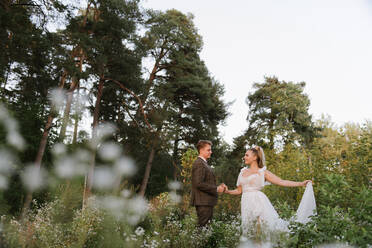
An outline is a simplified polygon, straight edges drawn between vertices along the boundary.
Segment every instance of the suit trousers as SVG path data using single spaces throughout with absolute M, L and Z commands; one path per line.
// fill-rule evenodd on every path
M 202 227 L 204 226 L 212 219 L 213 215 L 213 206 L 195 206 L 198 218 L 198 223 L 200 227 Z

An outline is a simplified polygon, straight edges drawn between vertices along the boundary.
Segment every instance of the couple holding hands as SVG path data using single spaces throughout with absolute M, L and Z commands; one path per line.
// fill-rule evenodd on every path
M 204 226 L 213 218 L 213 208 L 217 203 L 218 197 L 218 193 L 225 193 L 233 195 L 241 195 L 241 221 L 243 234 L 247 232 L 252 227 L 252 223 L 259 225 L 265 224 L 271 230 L 287 231 L 288 222 L 279 218 L 278 214 L 265 194 L 260 191 L 265 185 L 265 181 L 281 186 L 290 187 L 294 187 L 307 186 L 301 202 L 296 216 L 297 220 L 304 223 L 308 221 L 308 217 L 315 211 L 315 200 L 312 188 L 312 184 L 311 180 L 307 180 L 299 182 L 284 180 L 275 175 L 266 169 L 264 153 L 262 147 L 256 147 L 248 149 L 245 154 L 243 159 L 246 166 L 241 170 L 237 179 L 236 189 L 230 191 L 224 183 L 217 186 L 215 176 L 212 169 L 208 164 L 207 159 L 209 159 L 212 153 L 212 143 L 207 140 L 200 140 L 196 146 L 199 154 L 198 158 L 194 162 L 192 166 L 192 181 L 191 200 L 190 205 L 195 206 L 198 219 L 198 223 L 200 227 Z

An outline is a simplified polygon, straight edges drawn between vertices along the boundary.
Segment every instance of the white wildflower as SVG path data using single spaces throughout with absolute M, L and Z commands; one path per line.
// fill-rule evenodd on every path
M 156 240 L 152 240 L 151 243 L 151 247 L 155 247 L 154 248 L 159 246 L 159 244 Z
M 57 88 L 56 88 L 52 90 L 51 91 L 49 95 L 50 100 L 52 104 L 52 107 L 57 111 L 62 107 L 63 107 L 66 94 L 65 90 Z
M 115 172 L 119 174 L 120 175 L 126 176 L 130 176 L 134 175 L 136 171 L 136 167 L 134 164 L 133 160 L 123 156 L 115 162 L 114 167 Z
M 145 231 L 142 227 L 140 227 L 140 226 L 136 228 L 135 233 L 137 236 L 141 236 L 144 235 Z
M 12 131 L 7 134 L 7 142 L 11 145 L 15 147 L 20 150 L 22 150 L 25 146 L 25 142 L 21 135 L 16 131 Z
M 0 189 L 5 190 L 3 189 L 7 189 L 8 183 L 8 179 L 4 176 L 0 174 Z
M 125 189 L 121 191 L 121 195 L 125 198 L 129 198 L 131 194 L 131 191 L 126 189 Z
M 170 190 L 176 190 L 174 191 L 179 190 L 182 188 L 182 184 L 180 182 L 176 181 L 173 181 L 169 183 L 168 186 Z
M 116 144 L 112 142 L 108 142 L 103 144 L 102 144 L 99 149 L 98 152 L 101 158 L 105 160 L 114 160 L 118 158 L 120 156 L 121 152 L 121 147 Z
M 89 144 L 92 149 L 96 149 L 99 143 L 104 139 L 109 136 L 113 134 L 115 130 L 115 125 L 106 123 L 104 124 L 99 125 L 93 129 L 93 133 L 96 133 L 96 135 L 93 135 L 92 139 L 91 139 Z
M 77 149 L 74 156 L 76 160 L 80 163 L 88 163 L 86 164 L 90 163 L 90 161 L 92 157 L 91 153 L 88 151 L 84 149 Z
M 32 164 L 26 167 L 21 176 L 23 182 L 27 189 L 32 192 L 42 187 L 46 181 L 46 172 L 41 168 Z
M 111 189 L 113 187 L 115 180 L 115 175 L 111 169 L 107 167 L 99 167 L 95 169 L 93 179 L 93 187 L 103 190 Z
M 171 202 L 175 203 L 176 204 L 181 202 L 182 198 L 181 196 L 176 193 L 176 192 L 173 191 L 169 193 L 169 195 Z
M 114 133 L 116 128 L 115 125 L 114 125 L 110 123 L 104 123 L 106 124 L 102 124 L 97 127 L 97 137 L 101 140 L 113 134 Z
M 126 203 L 124 199 L 118 197 L 112 196 L 108 196 L 98 199 L 100 206 L 107 210 L 112 214 L 118 219 L 120 219 L 125 216 L 123 210 L 125 209 Z
M 57 161 L 55 166 L 55 170 L 58 176 L 62 178 L 71 178 L 75 176 L 84 175 L 87 169 L 85 164 L 81 164 L 75 159 L 74 158 L 65 156 Z
M 18 129 L 18 124 L 9 114 L 6 108 L 1 105 L 0 103 L 0 122 L 2 122 L 6 130 L 7 134 L 6 138 L 8 143 L 18 149 L 21 150 L 25 147 L 25 143 L 21 135 L 19 134 Z
M 66 153 L 66 145 L 65 145 L 62 143 L 57 143 L 53 146 L 52 151 L 52 152 L 55 156 L 59 156 L 65 153 Z
M 132 199 L 131 198 L 130 205 L 129 205 L 131 210 L 136 213 L 140 214 L 144 214 L 146 213 L 148 209 L 148 205 L 146 200 L 143 197 L 137 196 Z
M 7 174 L 11 173 L 14 169 L 14 163 L 13 165 L 14 158 L 12 154 L 9 151 L 5 150 L 1 149 L 3 150 L 0 150 L 0 173 Z

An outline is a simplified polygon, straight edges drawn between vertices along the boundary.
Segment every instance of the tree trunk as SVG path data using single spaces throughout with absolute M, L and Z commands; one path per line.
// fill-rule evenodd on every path
M 144 176 L 142 181 L 139 193 L 140 196 L 144 196 L 147 186 L 153 161 L 155 153 L 155 143 L 153 143 L 150 154 L 149 155 L 148 161 L 146 165 Z
M 34 163 L 37 168 L 40 169 L 42 160 L 45 150 L 47 143 L 49 132 L 52 126 L 52 123 L 55 117 L 55 115 L 52 109 L 48 117 L 47 122 L 44 129 L 39 146 L 39 148 Z M 21 216 L 21 217 L 22 222 L 24 218 L 32 200 L 32 193 L 28 192 L 25 200 Z M 64 85 L 67 74 L 65 71 L 61 78 L 58 88 L 61 89 L 65 86 Z
M 74 128 L 73 137 L 72 144 L 76 144 L 77 142 L 78 125 L 79 119 L 79 118 L 77 114 L 76 114 L 74 118 Z
M 149 78 L 148 83 L 147 89 L 143 97 L 142 96 L 142 101 L 144 105 L 145 105 L 147 98 L 151 89 L 152 84 L 155 79 L 157 71 L 159 65 L 159 61 L 156 61 L 156 62 L 153 68 Z
M 268 134 L 269 138 L 269 144 L 270 150 L 273 150 L 274 148 L 274 129 L 273 131 L 274 127 L 274 117 L 270 117 Z
M 36 165 L 39 169 L 40 168 L 42 160 L 45 150 L 49 133 L 50 128 L 52 127 L 52 123 L 54 119 L 54 114 L 52 113 L 50 113 L 48 117 L 47 122 L 44 129 L 41 140 L 39 146 L 38 152 L 35 161 L 35 167 Z
M 178 175 L 179 165 L 178 150 L 178 146 L 179 140 L 177 136 L 174 142 L 173 153 L 173 159 L 174 169 L 173 176 L 175 181 L 177 181 Z
M 77 82 L 78 84 L 76 77 L 73 77 L 70 87 L 69 91 L 67 94 L 67 98 L 66 105 L 64 113 L 63 120 L 59 136 L 59 139 L 62 143 L 64 139 L 66 134 L 66 131 L 69 119 L 71 108 L 73 97 L 74 90 L 77 86 Z
M 142 103 L 144 108 L 145 108 L 146 102 L 148 97 L 150 93 L 151 88 L 156 77 L 156 75 L 159 71 L 158 72 L 159 68 L 161 59 L 165 56 L 166 52 L 162 49 L 159 56 L 156 60 L 153 68 L 150 74 L 150 76 L 148 80 L 148 84 L 146 90 L 144 94 L 141 98 Z M 140 115 L 140 111 L 138 109 L 135 116 L 137 118 L 139 118 Z
M 74 117 L 74 128 L 72 144 L 76 144 L 77 142 L 78 122 L 79 124 L 79 111 L 80 107 L 79 92 L 79 87 L 77 90 L 77 101 L 76 103 L 78 110 L 76 110 Z
M 37 155 L 35 160 L 35 164 L 39 169 L 41 164 L 41 163 L 45 150 L 47 142 L 49 131 L 52 125 L 52 123 L 55 117 L 55 115 L 51 109 L 51 111 L 48 117 L 47 122 L 44 129 L 40 143 Z M 59 84 L 58 88 L 61 89 L 64 87 L 65 79 L 66 79 L 67 73 L 64 73 L 61 78 L 60 84 Z
M 64 112 L 63 121 L 60 132 L 59 136 L 59 140 L 62 142 L 64 140 L 69 119 L 73 97 L 73 92 L 74 94 L 75 89 L 79 87 L 79 79 L 75 76 L 73 76 L 69 91 L 68 90 L 67 96 L 66 107 Z M 81 48 L 77 48 L 77 54 L 78 52 L 77 58 L 80 58 L 79 59 L 76 65 L 79 69 L 80 73 L 81 73 L 83 69 L 82 64 L 83 66 L 84 56 L 83 49 Z M 87 11 L 89 10 L 90 4 L 88 4 Z M 85 25 L 86 20 L 84 19 L 83 25 Z
M 93 179 L 95 163 L 96 153 L 96 148 L 94 148 L 91 160 L 91 164 L 88 173 L 85 178 L 84 192 L 83 199 L 83 209 L 86 205 L 86 202 L 89 197 L 90 196 L 93 183 Z M 102 96 L 104 81 L 103 77 L 101 76 L 98 87 L 98 91 L 95 106 L 93 118 L 92 129 L 92 140 L 95 140 L 97 136 L 97 130 L 99 115 L 99 109 L 100 103 Z

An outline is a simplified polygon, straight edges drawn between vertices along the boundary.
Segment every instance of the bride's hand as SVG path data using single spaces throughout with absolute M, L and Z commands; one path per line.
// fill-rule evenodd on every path
M 307 183 L 311 182 L 312 184 L 312 181 L 310 180 L 306 180 L 302 182 L 302 186 L 306 186 L 307 184 Z

